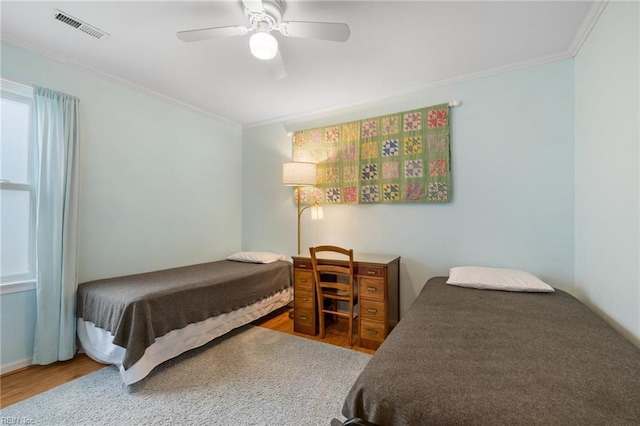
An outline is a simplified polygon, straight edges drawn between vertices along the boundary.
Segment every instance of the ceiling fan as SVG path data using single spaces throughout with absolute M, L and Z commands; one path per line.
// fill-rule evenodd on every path
M 253 32 L 249 41 L 250 51 L 255 57 L 266 61 L 274 60 L 272 71 L 275 78 L 282 78 L 287 75 L 279 52 L 277 39 L 270 32 L 277 31 L 284 36 L 325 40 L 340 42 L 346 42 L 350 35 L 350 30 L 348 25 L 344 23 L 293 21 L 283 21 L 284 0 L 241 0 L 244 7 L 244 14 L 249 23 L 249 27 L 241 26 L 227 26 L 189 30 L 177 32 L 177 36 L 181 41 L 189 42 L 243 35 Z

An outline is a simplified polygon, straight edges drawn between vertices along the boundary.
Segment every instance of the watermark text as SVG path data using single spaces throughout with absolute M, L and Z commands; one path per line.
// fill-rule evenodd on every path
M 25 417 L 0 417 L 0 425 L 31 425 L 35 424 L 35 420 L 31 418 Z

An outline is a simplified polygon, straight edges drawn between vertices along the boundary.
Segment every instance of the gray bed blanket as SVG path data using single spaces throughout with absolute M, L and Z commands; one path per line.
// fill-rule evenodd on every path
M 429 280 L 409 310 L 369 362 L 347 396 L 342 411 L 347 418 L 359 417 L 379 425 L 587 425 L 640 425 L 640 350 L 575 298 L 559 290 L 554 293 L 519 293 L 461 288 L 445 284 L 447 277 L 437 277 Z
M 158 338 L 172 331 L 200 321 L 250 305 L 287 288 L 292 285 L 292 264 L 285 261 L 263 264 L 246 263 L 224 260 L 214 262 L 83 283 L 78 287 L 76 316 L 110 332 L 114 336 L 113 343 L 126 349 L 123 364 L 126 370 L 142 357 L 146 349 Z

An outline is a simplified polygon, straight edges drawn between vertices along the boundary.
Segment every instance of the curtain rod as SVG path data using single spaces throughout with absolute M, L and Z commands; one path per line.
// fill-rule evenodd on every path
M 286 121 L 282 124 L 284 124 L 284 128 L 287 133 L 287 136 L 293 136 L 294 133 L 302 130 L 303 129 L 298 129 L 298 127 L 305 127 L 303 126 L 296 126 L 295 124 L 290 127 L 288 126 Z M 458 106 L 462 105 L 462 101 L 461 101 L 457 99 L 446 103 L 451 108 L 460 107 Z M 441 105 L 443 104 L 439 104 L 437 105 Z M 291 125 L 291 123 L 288 124 Z

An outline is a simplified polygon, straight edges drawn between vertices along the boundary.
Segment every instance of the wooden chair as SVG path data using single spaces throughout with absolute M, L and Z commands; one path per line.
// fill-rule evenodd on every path
M 357 314 L 354 310 L 358 297 L 354 277 L 353 250 L 329 245 L 310 248 L 318 305 L 318 311 L 320 334 L 320 339 L 325 337 L 325 314 L 330 314 L 348 319 L 349 325 L 349 345 L 352 346 L 353 322 Z M 344 258 L 345 266 L 323 264 L 322 259 L 318 254 L 324 252 L 330 254 L 332 260 Z M 348 309 L 339 309 L 340 301 L 348 303 Z

